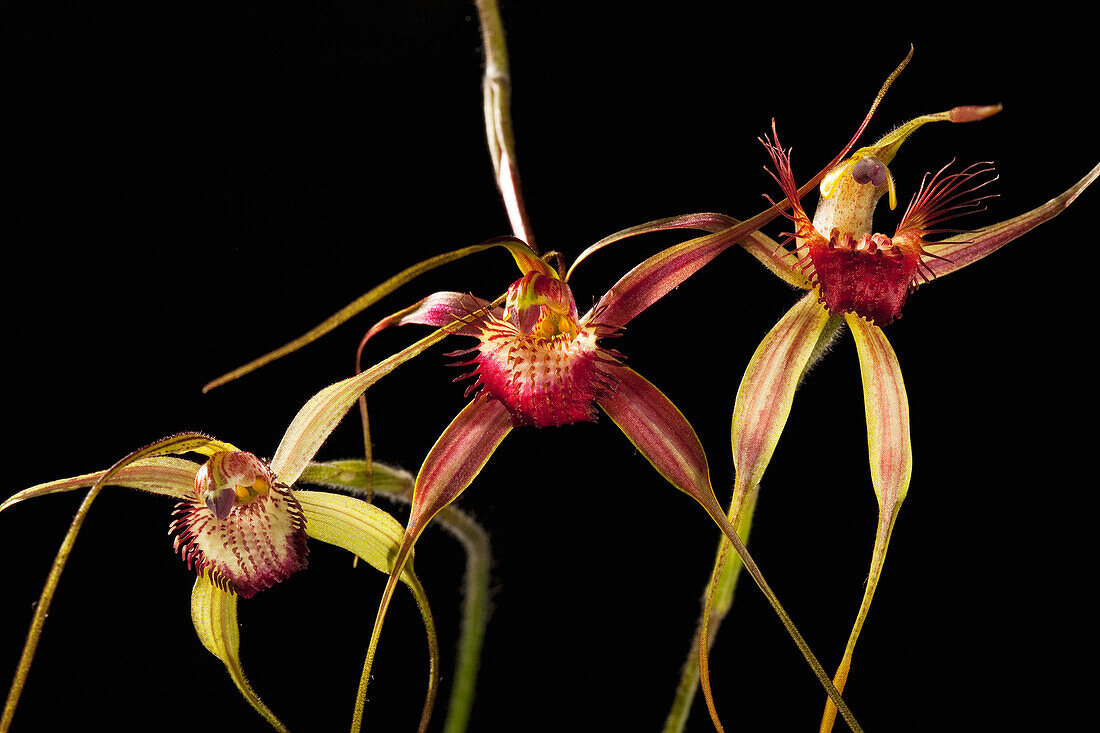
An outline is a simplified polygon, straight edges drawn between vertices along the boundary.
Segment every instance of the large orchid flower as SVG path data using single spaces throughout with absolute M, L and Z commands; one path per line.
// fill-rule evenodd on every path
M 397 520 L 378 507 L 354 497 L 322 491 L 295 490 L 290 485 L 300 479 L 330 482 L 332 467 L 303 465 L 293 446 L 286 445 L 270 464 L 232 445 L 197 433 L 182 433 L 133 452 L 107 470 L 46 483 L 19 492 L 0 505 L 1 512 L 27 499 L 91 487 L 62 545 L 36 608 L 28 637 L 0 723 L 0 730 L 9 730 L 61 573 L 93 501 L 105 485 L 119 485 L 177 499 L 175 518 L 170 525 L 174 549 L 197 576 L 191 595 L 191 619 L 203 646 L 222 661 L 241 695 L 277 730 L 288 730 L 252 688 L 241 665 L 237 597 L 249 598 L 307 567 L 308 538 L 344 548 L 383 572 L 390 572 L 403 530 Z M 438 687 L 438 648 L 435 629 L 426 595 L 410 564 L 399 575 L 415 596 L 426 629 L 430 655 L 428 690 L 419 729 L 426 728 Z M 399 488 L 409 474 L 378 464 L 373 470 L 378 490 Z M 177 455 L 195 452 L 207 458 L 200 464 Z
M 944 226 L 950 219 L 982 209 L 994 176 L 992 164 L 978 163 L 952 171 L 951 162 L 926 177 L 905 210 L 892 237 L 873 232 L 872 217 L 878 201 L 886 195 L 893 210 L 897 203 L 896 185 L 888 166 L 904 141 L 920 126 L 935 121 L 967 122 L 985 118 L 1001 110 L 997 107 L 964 107 L 918 117 L 831 167 L 820 183 L 821 200 L 812 221 L 802 207 L 788 151 L 780 147 L 777 135 L 764 143 L 775 168 L 774 176 L 791 207 L 792 232 L 782 244 L 770 242 L 758 232 L 746 248 L 782 280 L 808 292 L 767 335 L 751 359 L 737 393 L 732 424 L 732 443 L 736 474 L 729 518 L 733 526 L 744 532 L 755 501 L 755 492 L 779 440 L 801 380 L 845 324 L 855 339 L 862 377 L 872 484 L 880 508 L 872 558 L 863 597 L 833 682 L 842 690 L 849 674 L 853 653 L 880 578 L 893 527 L 910 482 L 912 467 L 908 403 L 899 363 L 881 327 L 897 319 L 908 296 L 923 284 L 974 263 L 1064 211 L 1100 174 L 1100 164 L 1067 190 L 1039 207 L 1008 220 L 969 231 Z M 601 247 L 626 235 L 668 228 L 702 228 L 717 232 L 682 245 L 702 252 L 743 233 L 745 224 L 723 215 L 700 214 L 652 222 L 605 239 Z M 697 639 L 703 691 L 714 723 L 721 729 L 710 686 L 706 654 L 715 630 L 710 618 L 720 592 L 732 594 L 728 548 L 723 546 L 715 564 Z M 828 701 L 821 725 L 823 733 L 831 729 L 836 711 Z

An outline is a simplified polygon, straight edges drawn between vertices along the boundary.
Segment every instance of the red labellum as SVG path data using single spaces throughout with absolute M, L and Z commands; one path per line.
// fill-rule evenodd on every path
M 812 279 L 819 287 L 821 300 L 833 314 L 853 312 L 866 319 L 880 325 L 888 324 L 897 317 L 912 285 L 921 262 L 919 252 L 893 243 L 889 238 L 881 234 L 865 235 L 858 241 L 848 233 L 841 234 L 834 228 L 828 241 L 819 236 L 811 238 L 808 249 L 813 268 Z
M 503 316 L 486 315 L 483 322 L 477 354 L 468 364 L 477 364 L 471 375 L 478 379 L 468 392 L 480 387 L 489 396 L 496 399 L 508 409 L 515 425 L 557 426 L 597 419 L 596 400 L 614 387 L 614 379 L 601 368 L 602 364 L 615 363 L 614 355 L 596 343 L 609 330 L 596 324 L 580 324 L 573 296 L 567 283 L 532 270 L 510 287 Z

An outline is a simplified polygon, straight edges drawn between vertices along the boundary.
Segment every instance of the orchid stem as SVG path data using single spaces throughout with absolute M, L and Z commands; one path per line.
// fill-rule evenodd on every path
M 515 144 L 511 114 L 511 83 L 506 42 L 497 0 L 476 0 L 480 21 L 485 57 L 485 71 L 483 79 L 483 98 L 486 133 L 499 191 L 515 236 L 524 241 L 537 254 L 537 250 L 524 204 L 516 161 Z
M 714 500 L 713 505 L 704 507 L 719 526 L 739 556 L 745 568 L 761 590 L 807 662 L 833 702 L 854 733 L 862 733 L 862 729 L 819 661 L 766 581 L 762 573 L 726 516 Z M 717 718 L 712 707 L 712 715 L 717 725 Z M 706 671 L 701 668 L 701 675 Z
M 661 733 L 680 733 L 684 730 L 701 680 L 700 663 L 705 664 L 705 654 L 700 655 L 702 649 L 710 649 L 715 642 L 720 625 L 732 606 L 734 595 L 742 566 L 739 556 L 730 557 L 731 544 L 723 536 L 720 542 L 714 566 L 703 603 L 703 609 L 694 639 L 684 663 L 674 699 Z M 754 490 L 745 500 L 738 518 L 731 520 L 743 542 L 747 542 L 758 492 Z
M 39 643 L 41 633 L 61 576 L 78 534 L 93 502 L 103 487 L 101 483 L 89 490 L 72 522 L 57 554 L 37 603 L 21 656 L 0 721 L 0 733 L 6 733 L 9 729 Z

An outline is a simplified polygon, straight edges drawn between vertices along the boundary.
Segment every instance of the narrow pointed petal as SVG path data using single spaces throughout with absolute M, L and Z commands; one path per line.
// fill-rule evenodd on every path
M 298 491 L 295 495 L 301 504 L 306 518 L 306 532 L 310 537 L 347 550 L 353 553 L 381 572 L 392 574 L 404 529 L 398 521 L 378 507 L 353 497 L 317 491 Z M 429 655 L 429 682 L 421 719 L 421 731 L 426 727 L 438 692 L 439 672 L 439 653 L 438 640 L 433 619 L 426 595 L 414 572 L 411 557 L 401 570 L 400 579 L 411 589 L 421 613 L 427 636 Z
M 741 224 L 737 219 L 719 213 L 699 213 L 661 219 L 625 229 L 609 236 L 590 246 L 574 261 L 566 275 L 566 281 L 578 265 L 590 255 L 609 245 L 630 237 L 653 232 L 677 229 L 694 229 L 715 233 L 730 229 Z M 806 277 L 792 268 L 792 260 L 785 256 L 788 251 L 763 232 L 756 231 L 748 234 L 744 239 L 737 243 L 781 279 L 798 288 L 809 289 L 810 285 Z
M 433 446 L 417 476 L 409 522 L 394 561 L 390 579 L 382 595 L 372 631 L 353 715 L 353 732 L 361 728 L 365 701 L 371 670 L 388 608 L 395 586 L 395 573 L 400 573 L 409 559 L 417 538 L 434 515 L 457 497 L 474 480 L 496 448 L 512 428 L 511 414 L 497 401 L 480 394 L 460 412 Z
M 859 356 L 863 385 L 870 463 L 873 486 L 879 506 L 878 522 L 870 567 L 861 604 L 834 679 L 837 689 L 842 691 L 847 680 L 855 647 L 871 605 L 882 571 L 893 527 L 902 502 L 907 492 L 912 472 L 912 455 L 908 403 L 901 372 L 893 350 L 880 328 L 852 314 L 844 316 L 854 336 Z M 832 729 L 836 711 L 831 701 L 827 701 L 820 730 L 825 733 Z
M 328 386 L 313 396 L 299 411 L 289 425 L 271 462 L 272 469 L 281 481 L 289 485 L 294 483 L 336 426 L 356 403 L 361 394 L 380 379 L 408 360 L 418 355 L 451 334 L 449 326 L 436 330 L 405 349 L 391 356 L 359 374 Z
M 599 401 L 601 407 L 656 470 L 678 489 L 695 499 L 719 526 L 775 612 L 820 682 L 838 706 L 852 729 L 856 733 L 862 730 L 814 654 L 768 584 L 759 568 L 717 502 L 710 480 L 706 457 L 698 437 L 686 419 L 663 393 L 631 369 L 619 367 L 609 371 L 618 382 L 615 392 Z M 716 713 L 711 705 L 713 721 L 720 727 Z
M 748 237 L 780 214 L 776 209 L 770 209 L 747 221 L 713 234 L 708 234 L 668 248 L 652 256 L 628 272 L 603 296 L 593 310 L 599 313 L 599 321 L 611 327 L 623 327 L 644 310 L 678 286 L 728 248 Z
M 934 256 L 924 262 L 936 277 L 951 273 L 983 258 L 1062 212 L 1090 185 L 1100 176 L 1099 163 L 1071 188 L 1042 205 L 1009 220 L 925 245 L 926 252 Z
M 299 479 L 299 483 L 305 483 L 322 486 L 366 496 L 372 491 L 384 493 L 393 498 L 403 497 L 406 502 L 410 500 L 414 483 L 414 476 L 405 469 L 375 461 L 368 466 L 363 459 L 346 459 L 309 464 Z
M 451 693 L 443 730 L 452 733 L 466 731 L 475 697 L 477 680 L 488 616 L 491 552 L 488 534 L 474 519 L 452 505 L 442 509 L 433 520 L 461 543 L 467 557 L 463 586 L 461 633 L 454 673 L 451 678 Z M 361 458 L 309 464 L 299 482 L 318 484 L 357 494 L 381 495 L 404 502 L 411 501 L 414 482 L 413 475 L 402 469 L 375 462 L 369 468 Z
M 912 452 L 910 435 L 908 402 L 900 368 L 895 354 L 882 329 L 852 314 L 846 314 L 845 319 L 855 339 L 859 356 L 863 386 L 871 470 L 874 488 L 880 506 L 890 511 L 904 500 L 912 470 Z
M 375 324 L 362 339 L 364 343 L 381 331 L 387 328 L 413 324 L 432 326 L 436 327 L 451 326 L 451 332 L 460 335 L 476 336 L 480 334 L 480 315 L 493 307 L 489 302 L 468 294 L 457 292 L 442 291 L 433 294 L 413 305 L 391 315 Z M 475 319 L 470 314 L 479 314 Z
M 205 393 L 252 372 L 317 340 L 372 305 L 383 297 L 422 274 L 440 266 L 493 247 L 502 246 L 507 248 L 523 272 L 535 269 L 553 274 L 553 268 L 540 260 L 524 242 L 511 238 L 501 238 L 451 251 L 425 260 L 402 271 L 366 293 L 300 337 L 262 356 L 207 383 L 201 390 Z
M 191 616 L 196 631 L 205 648 L 222 661 L 239 691 L 254 709 L 277 730 L 286 732 L 287 728 L 260 699 L 247 680 L 242 667 L 239 654 L 240 642 L 237 618 L 237 595 L 218 588 L 205 577 L 198 577 L 193 588 L 191 600 Z
M 353 553 L 379 571 L 388 575 L 393 571 L 393 563 L 401 540 L 405 533 L 404 527 L 391 515 L 380 508 L 355 497 L 320 491 L 298 490 L 295 495 L 301 505 L 306 521 L 306 532 L 310 537 L 347 550 Z M 408 584 L 415 583 L 411 559 L 403 571 L 400 580 Z
M 599 405 L 658 472 L 676 488 L 692 497 L 705 507 L 715 502 L 710 481 L 708 463 L 702 446 L 694 430 L 683 415 L 663 393 L 633 370 L 626 367 L 618 366 L 606 368 L 617 382 L 615 391 L 599 400 Z
M 773 454 L 793 403 L 794 394 L 805 372 L 835 333 L 841 319 L 832 317 L 819 305 L 817 292 L 811 292 L 792 308 L 767 335 L 754 354 L 739 387 L 732 420 L 731 438 L 735 468 L 734 494 L 727 517 L 740 534 L 747 531 L 746 520 L 750 521 L 761 478 Z M 722 598 L 719 587 L 730 549 L 729 542 L 723 542 L 720 547 L 709 585 L 700 628 L 710 629 L 726 614 L 721 605 L 715 607 L 715 600 Z M 697 636 L 700 681 L 709 707 L 714 710 L 709 677 L 708 640 L 716 628 L 707 637 Z M 712 615 L 716 610 L 719 618 L 712 625 Z
M 513 428 L 512 416 L 498 400 L 479 395 L 459 413 L 430 450 L 417 476 L 407 533 L 415 538 L 438 511 L 449 504 L 470 485 L 501 442 Z
M 731 438 L 735 469 L 734 506 L 758 484 L 771 459 L 790 412 L 796 390 L 830 322 L 830 314 L 819 304 L 816 291 L 806 295 L 780 319 L 757 348 L 746 370 L 737 393 L 732 419 Z M 835 327 L 828 331 L 835 334 Z
M 194 490 L 195 474 L 199 466 L 194 461 L 166 456 L 161 456 L 139 460 L 117 471 L 110 480 L 111 484 L 176 498 L 183 498 L 191 495 Z M 106 470 L 40 484 L 16 493 L 0 505 L 2 511 L 24 500 L 50 494 L 89 488 L 104 477 Z
M 199 433 L 181 433 L 132 452 L 106 471 L 43 485 L 18 494 L 3 504 L 0 509 L 10 506 L 24 499 L 58 491 L 66 491 L 87 486 L 90 480 L 91 487 L 73 519 L 54 560 L 34 611 L 23 649 L 0 720 L 0 730 L 7 730 L 13 718 L 32 663 L 53 598 L 70 554 L 89 511 L 100 491 L 123 473 L 140 474 L 139 488 L 155 487 L 159 474 L 154 466 L 151 475 L 148 465 L 141 464 L 131 473 L 134 464 L 169 453 L 227 448 L 232 449 L 229 444 L 220 442 Z M 178 472 L 167 472 L 162 475 L 167 478 L 170 474 L 178 478 Z

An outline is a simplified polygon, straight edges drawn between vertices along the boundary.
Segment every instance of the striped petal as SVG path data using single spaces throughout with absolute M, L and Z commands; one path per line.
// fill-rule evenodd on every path
M 417 476 L 409 522 L 394 558 L 390 577 L 379 604 L 359 687 L 353 730 L 361 729 L 363 709 L 373 661 L 388 608 L 395 586 L 395 580 L 410 559 L 413 547 L 420 534 L 434 515 L 449 504 L 469 486 L 513 427 L 511 413 L 496 400 L 479 395 L 460 412 L 440 437 L 427 456 Z
M 738 554 L 746 569 L 761 590 L 830 697 L 839 705 L 852 730 L 857 732 L 861 729 L 810 648 L 764 578 L 762 573 L 719 505 L 713 491 L 704 450 L 695 432 L 686 419 L 663 393 L 631 369 L 620 367 L 608 370 L 619 383 L 613 394 L 598 401 L 601 407 L 656 470 L 678 489 L 695 499 L 719 526 Z M 708 686 L 704 687 L 714 722 L 720 727 Z
M 493 247 L 503 246 L 508 249 L 523 274 L 534 269 L 556 277 L 554 270 L 544 262 L 523 242 L 514 238 L 508 237 L 493 240 L 447 252 L 425 260 L 402 271 L 366 293 L 300 337 L 204 385 L 204 393 L 237 379 L 301 348 L 317 340 L 393 291 L 422 274 L 440 266 Z
M 927 266 L 936 277 L 954 272 L 988 255 L 1062 212 L 1090 185 L 1100 176 L 1099 163 L 1071 188 L 1042 205 L 1012 219 L 926 245 L 925 250 L 934 257 L 924 260 Z
M 139 460 L 118 470 L 110 479 L 111 484 L 176 498 L 190 496 L 194 490 L 195 475 L 200 465 L 189 460 L 167 456 L 159 456 Z M 107 472 L 102 471 L 36 485 L 16 493 L 0 505 L 2 511 L 24 500 L 55 493 L 61 493 L 91 487 L 103 478 Z
M 820 352 L 819 343 L 834 335 L 840 318 L 831 319 L 828 313 L 818 302 L 817 293 L 811 292 L 804 296 L 772 329 L 757 348 L 746 370 L 737 393 L 732 421 L 731 438 L 735 468 L 734 507 L 759 483 L 771 459 L 790 412 L 796 390 L 814 355 Z
M 221 589 L 204 576 L 196 579 L 191 598 L 191 617 L 196 631 L 205 648 L 222 661 L 239 691 L 258 713 L 277 730 L 286 732 L 287 728 L 260 699 L 247 680 L 240 661 L 240 641 L 237 617 L 237 595 Z
M 908 402 L 900 368 L 893 350 L 881 329 L 853 314 L 847 314 L 845 318 L 855 339 L 860 362 L 863 388 L 872 484 L 878 501 L 879 511 L 871 564 L 861 604 L 834 679 L 837 689 L 842 691 L 847 680 L 855 647 L 879 581 L 896 517 L 907 492 L 912 472 L 912 454 Z M 822 733 L 831 730 L 836 712 L 831 702 L 827 702 L 821 726 Z
M 381 572 L 393 574 L 404 529 L 398 521 L 380 508 L 354 497 L 316 491 L 296 491 L 295 495 L 302 507 L 306 520 L 306 532 L 310 537 L 347 550 L 353 553 Z M 411 557 L 400 570 L 400 580 L 410 588 L 420 610 L 427 635 L 429 654 L 429 675 L 428 688 L 421 718 L 420 731 L 427 726 L 438 690 L 439 674 L 439 651 L 437 635 L 426 595 L 413 570 Z

